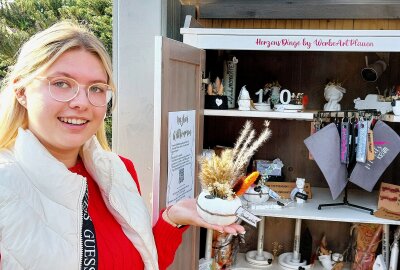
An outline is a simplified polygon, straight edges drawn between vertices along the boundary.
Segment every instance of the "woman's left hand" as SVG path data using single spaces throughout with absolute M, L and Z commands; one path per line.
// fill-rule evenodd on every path
M 198 215 L 196 204 L 196 199 L 183 199 L 174 205 L 169 209 L 167 219 L 169 218 L 173 223 L 184 225 L 192 225 L 206 228 L 216 230 L 220 232 L 224 232 L 236 235 L 237 233 L 244 234 L 245 230 L 243 226 L 234 223 L 230 225 L 223 225 L 225 226 L 209 224 Z M 167 213 L 163 212 L 163 218 Z

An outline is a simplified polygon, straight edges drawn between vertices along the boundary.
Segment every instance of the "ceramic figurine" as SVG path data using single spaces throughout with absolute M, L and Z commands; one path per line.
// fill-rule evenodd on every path
M 279 103 L 280 97 L 280 88 L 278 87 L 273 87 L 271 90 L 271 103 L 275 105 Z
M 258 103 L 263 103 L 263 98 L 264 92 L 265 90 L 263 89 L 261 89 L 254 94 L 258 95 Z
M 346 93 L 346 89 L 342 87 L 340 83 L 333 82 L 329 82 L 326 86 L 324 90 L 324 96 L 327 101 L 328 101 L 324 106 L 324 111 L 337 111 L 341 110 L 341 106 L 339 102 L 342 98 L 344 93 Z
M 268 83 L 264 86 L 264 88 L 266 91 L 266 93 L 271 92 L 269 100 L 272 108 L 274 104 L 275 105 L 278 104 L 280 99 L 280 93 L 281 85 L 278 83 L 280 82 L 274 81 L 276 82 Z
M 296 181 L 296 186 L 291 192 L 290 196 L 292 200 L 296 200 L 297 203 L 304 203 L 305 201 L 305 200 L 296 196 L 297 193 L 301 193 L 306 195 L 307 194 L 304 189 L 305 185 L 305 179 L 303 178 L 297 178 Z
M 271 109 L 269 101 L 269 98 L 268 98 L 266 103 L 264 102 L 263 101 L 263 96 L 267 94 L 270 90 L 271 89 L 263 88 L 265 89 L 261 89 L 255 93 L 258 95 L 258 102 L 256 103 L 254 103 L 254 108 L 255 106 L 256 110 L 263 111 L 270 111 Z
M 260 204 L 266 202 L 269 198 L 269 194 L 270 188 L 265 185 L 266 180 L 269 176 L 265 174 L 263 174 L 259 180 L 257 184 L 254 184 L 248 188 L 243 196 L 243 197 L 248 203 L 255 204 Z
M 249 93 L 247 89 L 245 84 L 241 89 L 238 98 L 238 103 L 239 107 L 238 109 L 243 111 L 248 110 L 250 110 L 251 105 L 251 101 Z
M 375 94 L 369 94 L 365 97 L 364 101 L 358 97 L 359 98 L 354 99 L 355 109 L 361 110 L 368 109 L 375 109 L 379 111 L 383 114 L 387 113 L 391 111 L 392 111 L 392 106 L 390 101 L 381 101 L 382 96 Z

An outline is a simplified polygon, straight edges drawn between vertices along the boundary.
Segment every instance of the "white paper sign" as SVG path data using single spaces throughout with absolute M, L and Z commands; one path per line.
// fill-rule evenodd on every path
M 196 112 L 193 110 L 191 111 L 169 112 L 168 129 L 168 180 L 166 202 L 167 206 L 174 204 L 184 198 L 194 198 L 195 162 L 195 136 L 196 132 L 195 127 Z

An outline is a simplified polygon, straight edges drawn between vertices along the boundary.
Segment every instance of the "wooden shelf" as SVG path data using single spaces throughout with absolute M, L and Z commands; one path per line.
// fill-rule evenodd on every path
M 312 110 L 303 111 L 297 112 L 287 112 L 265 111 L 259 111 L 255 110 L 245 111 L 240 111 L 236 109 L 220 110 L 208 109 L 204 109 L 204 115 L 207 116 L 235 117 L 253 117 L 258 118 L 277 119 L 300 120 L 308 120 L 310 121 L 314 119 L 318 111 Z M 388 122 L 400 122 L 400 117 L 393 114 L 383 114 L 381 117 L 382 120 Z
M 291 112 L 287 112 L 265 111 L 258 111 L 254 110 L 246 111 L 240 111 L 236 109 L 223 110 L 219 110 L 205 109 L 204 112 L 204 116 L 217 116 L 240 117 L 253 117 L 273 119 L 282 119 L 305 120 L 314 120 L 314 114 L 318 111 L 311 111 Z
M 287 218 L 328 221 L 349 222 L 370 223 L 379 224 L 400 225 L 400 221 L 379 218 L 372 215 L 367 211 L 347 206 L 325 207 L 318 211 L 318 205 L 323 204 L 336 203 L 343 202 L 343 193 L 338 199 L 334 200 L 332 199 L 331 194 L 328 188 L 312 188 L 312 198 L 305 203 L 301 204 L 292 203 L 285 207 L 280 209 L 251 210 L 252 213 L 259 216 Z M 354 204 L 376 210 L 378 198 L 376 192 L 370 192 L 362 190 L 348 190 L 348 202 Z

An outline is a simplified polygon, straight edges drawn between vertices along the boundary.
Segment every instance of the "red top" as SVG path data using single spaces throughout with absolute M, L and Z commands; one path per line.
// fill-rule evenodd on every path
M 123 232 L 121 227 L 108 210 L 102 198 L 98 185 L 89 174 L 84 166 L 81 160 L 76 165 L 69 170 L 87 178 L 89 204 L 88 211 L 94 225 L 98 252 L 98 270 L 122 269 L 144 269 L 144 265 L 140 254 Z M 153 228 L 153 232 L 158 253 L 159 270 L 165 269 L 173 262 L 175 253 L 182 240 L 182 235 L 186 228 L 178 229 L 165 222 L 160 214 L 158 221 Z M 130 160 L 120 157 L 134 180 L 140 193 L 140 189 L 136 172 L 133 164 Z

